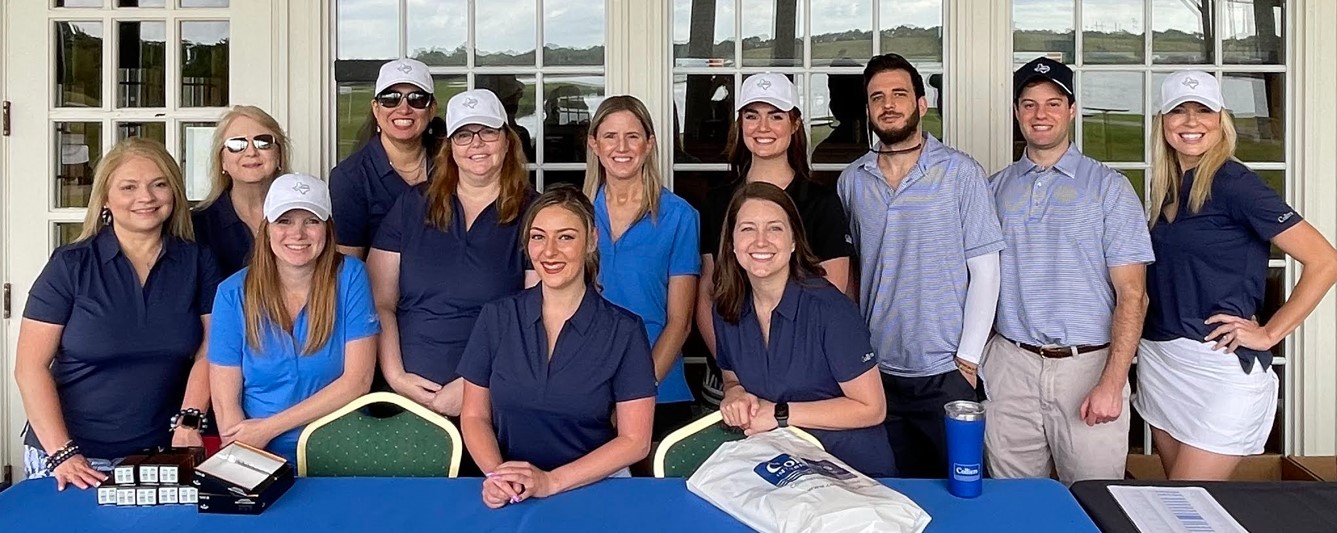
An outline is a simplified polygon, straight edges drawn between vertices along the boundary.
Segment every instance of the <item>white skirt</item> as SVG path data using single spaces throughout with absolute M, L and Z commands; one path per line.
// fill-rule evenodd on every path
M 1271 368 L 1263 370 L 1261 364 L 1255 363 L 1250 373 L 1245 374 L 1236 355 L 1212 350 L 1213 343 L 1178 338 L 1170 341 L 1140 340 L 1137 369 L 1138 391 L 1133 403 L 1140 414 L 1152 426 L 1165 431 L 1180 442 L 1217 454 L 1242 456 L 1261 453 L 1275 421 L 1278 397 L 1278 378 Z

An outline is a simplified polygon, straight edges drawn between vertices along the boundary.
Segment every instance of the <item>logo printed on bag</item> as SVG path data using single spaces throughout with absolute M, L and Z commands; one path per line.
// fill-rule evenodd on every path
M 953 477 L 959 481 L 975 481 L 980 479 L 980 466 L 978 463 L 974 464 L 965 464 L 953 463 Z
M 781 454 L 768 461 L 757 465 L 753 471 L 769 483 L 777 487 L 782 487 L 793 483 L 806 476 L 813 475 L 819 475 L 839 480 L 853 479 L 857 476 L 845 468 L 831 461 L 797 458 L 787 454 Z

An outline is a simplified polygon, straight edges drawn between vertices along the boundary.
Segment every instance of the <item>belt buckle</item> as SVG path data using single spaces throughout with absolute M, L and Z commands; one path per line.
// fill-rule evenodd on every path
M 1078 355 L 1076 346 L 1041 346 L 1041 356 L 1049 358 L 1061 358 L 1074 357 Z

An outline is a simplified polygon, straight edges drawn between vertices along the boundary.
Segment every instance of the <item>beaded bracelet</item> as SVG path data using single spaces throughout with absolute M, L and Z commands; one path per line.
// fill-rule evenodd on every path
M 51 454 L 45 460 L 45 466 L 48 472 L 52 472 L 60 465 L 77 455 L 81 455 L 81 448 L 70 439 L 62 448 Z
M 977 370 L 976 368 L 973 368 L 957 360 L 956 365 L 959 370 L 965 373 L 972 375 L 976 374 Z

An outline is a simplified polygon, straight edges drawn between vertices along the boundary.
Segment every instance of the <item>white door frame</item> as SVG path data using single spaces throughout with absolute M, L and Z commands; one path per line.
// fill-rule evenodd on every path
M 6 202 L 0 201 L 0 284 L 7 283 L 10 278 L 7 264 L 11 251 L 7 236 L 7 210 Z M 3 36 L 9 34 L 9 29 L 6 25 L 8 5 L 0 6 L 0 101 L 4 101 L 8 95 L 5 56 L 7 45 Z M 8 138 L 0 135 L 0 198 L 9 198 L 8 184 L 10 172 L 6 165 L 8 158 Z M 9 345 L 8 325 L 12 320 L 0 316 L 0 372 L 9 369 L 8 354 L 13 353 Z M 10 379 L 0 379 L 0 432 L 10 428 L 8 402 L 9 392 L 12 388 Z M 0 477 L 7 473 L 11 479 L 21 477 L 21 472 L 15 472 L 8 459 L 10 443 L 8 438 L 0 438 Z

